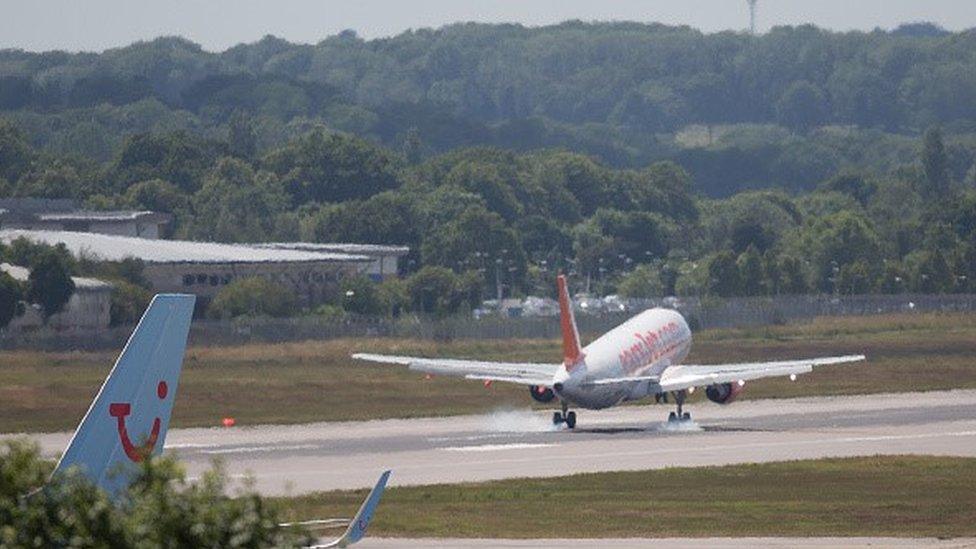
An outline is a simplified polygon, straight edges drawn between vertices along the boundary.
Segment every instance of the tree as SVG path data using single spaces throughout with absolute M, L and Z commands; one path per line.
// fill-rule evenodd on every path
M 377 194 L 363 201 L 356 200 L 334 205 L 326 205 L 306 219 L 307 233 L 304 237 L 313 239 L 318 242 L 350 242 L 384 244 L 398 244 L 410 246 L 413 251 L 420 246 L 420 234 L 423 224 L 413 198 L 399 191 L 390 191 Z
M 209 315 L 216 318 L 233 318 L 241 316 L 257 317 L 261 316 L 282 317 L 293 315 L 297 307 L 297 300 L 293 292 L 280 285 L 259 277 L 236 279 L 220 290 L 208 307 Z
M 150 290 L 123 279 L 111 279 L 110 281 L 113 286 L 110 303 L 110 322 L 112 326 L 129 325 L 136 323 L 141 317 L 151 301 L 153 295 Z
M 803 267 L 802 263 L 798 258 L 787 256 L 782 256 L 779 261 L 780 283 L 780 292 L 790 295 L 796 295 L 806 293 L 809 289 Z
M 810 82 L 801 80 L 795 82 L 786 89 L 776 104 L 775 108 L 778 121 L 785 126 L 805 134 L 815 127 L 824 123 L 828 112 L 826 97 L 821 88 Z
M 24 136 L 17 127 L 7 120 L 0 118 L 0 177 L 14 184 L 27 171 L 34 157 L 34 153 Z
M 0 271 L 0 330 L 6 328 L 13 319 L 18 315 L 23 292 L 20 283 L 6 272 Z
M 458 283 L 457 277 L 450 269 L 436 266 L 425 266 L 406 280 L 407 291 L 410 297 L 411 306 L 414 311 L 423 313 L 444 315 L 456 310 L 456 292 Z
M 659 215 L 639 211 L 629 212 L 607 209 L 599 209 L 591 220 L 599 227 L 601 234 L 613 240 L 613 248 L 619 256 L 615 259 L 621 261 L 620 254 L 638 263 L 665 256 L 670 248 L 663 220 Z
M 28 279 L 28 286 L 27 297 L 29 301 L 40 305 L 42 310 L 45 321 L 55 314 L 61 312 L 67 304 L 75 290 L 75 286 L 70 273 L 70 266 L 58 252 L 49 249 L 42 252 L 29 264 L 30 272 Z
M 259 242 L 275 239 L 276 220 L 286 211 L 289 202 L 280 182 L 274 174 L 263 171 L 255 173 L 249 165 L 238 159 L 226 157 L 221 159 L 205 178 L 203 186 L 192 198 L 194 217 L 186 229 L 187 234 L 195 239 L 229 242 Z
M 238 110 L 231 117 L 228 124 L 228 150 L 231 155 L 243 159 L 250 159 L 254 157 L 257 151 L 257 138 L 253 123 L 250 117 L 242 111 Z
M 366 277 L 361 275 L 344 278 L 340 287 L 342 308 L 347 312 L 366 315 L 375 315 L 386 314 L 390 309 L 389 304 L 384 302 L 382 294 L 378 290 L 377 285 Z
M 941 130 L 935 126 L 927 130 L 923 138 L 922 162 L 926 185 L 921 194 L 930 198 L 943 198 L 949 186 L 948 161 Z
M 844 210 L 821 218 L 804 228 L 795 255 L 809 257 L 815 274 L 816 285 L 819 290 L 826 292 L 833 292 L 838 289 L 838 274 L 845 265 L 861 261 L 865 262 L 873 271 L 879 260 L 881 247 L 878 236 L 870 222 L 861 215 L 852 211 Z
M 209 141 L 186 132 L 171 132 L 173 133 L 155 134 L 148 133 L 134 135 L 125 141 L 115 161 L 110 168 L 111 176 L 119 190 L 124 190 L 134 183 L 158 178 L 173 183 L 184 192 L 191 193 L 199 189 L 203 177 L 211 168 L 224 151 L 226 145 L 222 142 Z
M 649 265 L 639 265 L 632 271 L 624 276 L 618 287 L 619 294 L 625 297 L 632 298 L 658 298 L 665 295 L 665 290 L 658 270 Z
M 837 192 L 847 194 L 854 198 L 862 207 L 866 206 L 868 202 L 876 190 L 876 185 L 866 180 L 862 175 L 855 173 L 841 173 L 826 181 L 820 185 L 819 189 L 828 192 Z
M 764 274 L 763 269 L 762 258 L 755 246 L 750 246 L 737 259 L 737 263 L 741 294 L 747 296 L 756 296 L 763 294 L 764 284 Z
M 732 297 L 740 294 L 741 290 L 741 281 L 739 269 L 734 255 L 728 251 L 721 251 L 714 255 L 708 263 L 707 270 L 708 281 L 707 282 L 707 290 L 709 294 L 716 295 L 722 297 Z
M 873 283 L 872 270 L 865 261 L 854 261 L 856 262 L 846 264 L 841 267 L 837 275 L 836 284 L 837 292 L 841 294 L 850 295 L 856 295 L 868 293 L 872 290 Z
M 695 222 L 699 214 L 697 206 L 692 196 L 692 178 L 679 164 L 669 162 L 657 162 L 640 171 L 629 187 L 630 196 L 638 209 L 647 212 L 656 212 L 673 218 L 681 222 Z
M 397 170 L 399 166 L 398 159 L 384 149 L 357 137 L 337 134 L 327 134 L 321 130 L 316 130 L 308 135 L 268 154 L 264 159 L 263 164 L 281 177 L 287 191 L 291 195 L 293 204 L 299 205 L 311 202 L 339 202 L 355 199 L 364 199 L 381 192 L 394 189 L 400 185 Z
M 124 195 L 125 204 L 131 207 L 145 209 L 153 211 L 170 213 L 185 212 L 189 206 L 189 198 L 178 187 L 166 181 L 159 179 L 154 179 L 134 184 L 128 188 Z
M 527 258 L 515 232 L 507 227 L 498 214 L 477 207 L 465 210 L 457 218 L 439 226 L 429 229 L 424 236 L 421 248 L 421 256 L 425 264 L 444 266 L 459 272 L 474 269 L 483 269 L 485 282 L 492 287 L 501 284 L 520 286 L 525 273 Z
M 950 291 L 953 285 L 953 274 L 950 269 L 948 262 L 942 252 L 937 250 L 920 250 L 908 255 L 905 260 L 911 274 L 912 284 L 914 291 L 920 293 L 944 293 Z

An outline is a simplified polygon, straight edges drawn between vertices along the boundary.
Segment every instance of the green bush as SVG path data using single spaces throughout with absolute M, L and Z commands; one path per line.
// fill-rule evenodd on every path
M 5 272 L 0 272 L 0 329 L 4 328 L 18 315 L 20 301 L 22 297 L 22 289 L 19 283 L 15 279 Z
M 115 279 L 109 281 L 114 285 L 111 296 L 110 310 L 111 326 L 132 324 L 139 320 L 146 309 L 153 296 L 152 292 L 142 287 L 125 280 Z
M 36 257 L 29 265 L 30 273 L 28 280 L 28 301 L 41 305 L 45 320 L 62 311 L 67 304 L 75 290 L 75 285 L 71 278 L 70 265 L 61 254 L 53 250 L 45 250 Z
M 383 300 L 383 295 L 379 291 L 376 284 L 364 276 L 360 275 L 344 279 L 341 285 L 341 304 L 344 311 L 352 313 L 368 315 L 379 315 L 386 314 L 389 310 L 389 304 Z
M 283 317 L 295 314 L 297 305 L 297 300 L 294 293 L 263 278 L 257 277 L 251 277 L 237 280 L 227 285 L 218 293 L 209 306 L 209 315 L 216 318 L 233 318 L 241 316 L 260 316 Z
M 54 464 L 41 458 L 36 444 L 22 440 L 10 440 L 0 443 L 0 547 L 103 547 L 124 548 L 147 547 L 296 547 L 310 544 L 314 540 L 302 529 L 282 527 L 277 508 L 254 492 L 244 491 L 233 497 L 227 495 L 228 478 L 219 465 L 205 473 L 198 482 L 188 482 L 182 468 L 171 458 L 155 458 L 144 461 L 134 481 L 123 497 L 112 499 L 83 476 L 74 472 L 56 475 L 48 480 Z

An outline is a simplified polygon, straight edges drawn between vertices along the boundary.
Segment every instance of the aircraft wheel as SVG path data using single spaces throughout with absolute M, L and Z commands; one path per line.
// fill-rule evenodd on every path
M 576 419 L 577 419 L 575 411 L 570 411 L 567 415 L 565 420 L 566 424 L 569 429 L 574 429 L 576 425 Z
M 691 417 L 690 413 L 686 412 L 682 415 L 682 421 L 691 421 Z
M 555 412 L 553 415 L 553 420 L 552 420 L 554 425 L 558 425 L 562 424 L 565 420 L 560 412 Z
M 668 420 L 669 423 L 677 422 L 678 421 L 678 417 L 676 413 L 672 411 L 672 412 L 669 413 Z

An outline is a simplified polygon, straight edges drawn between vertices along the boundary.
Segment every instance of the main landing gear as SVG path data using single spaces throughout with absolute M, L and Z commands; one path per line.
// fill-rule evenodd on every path
M 576 411 L 568 411 L 568 403 L 562 400 L 561 404 L 562 408 L 562 412 L 554 412 L 553 417 L 553 424 L 559 426 L 557 425 L 565 424 L 570 429 L 574 429 L 576 424 Z
M 683 405 L 687 395 L 687 390 L 681 390 L 679 391 L 674 391 L 673 393 L 676 404 L 676 411 L 670 412 L 668 419 L 668 424 L 676 423 L 691 422 L 691 415 L 687 412 L 683 412 Z

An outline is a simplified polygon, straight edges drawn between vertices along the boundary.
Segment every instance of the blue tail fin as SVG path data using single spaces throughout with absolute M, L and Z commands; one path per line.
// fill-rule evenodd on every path
M 55 474 L 75 466 L 113 496 L 128 484 L 134 464 L 149 455 L 158 455 L 162 450 L 177 389 L 195 297 L 191 295 L 155 295 L 72 438 L 56 469 Z
M 381 475 L 376 484 L 364 501 L 356 515 L 350 522 L 344 535 L 336 542 L 338 547 L 343 547 L 354 544 L 363 538 L 382 496 L 391 473 L 388 469 Z

